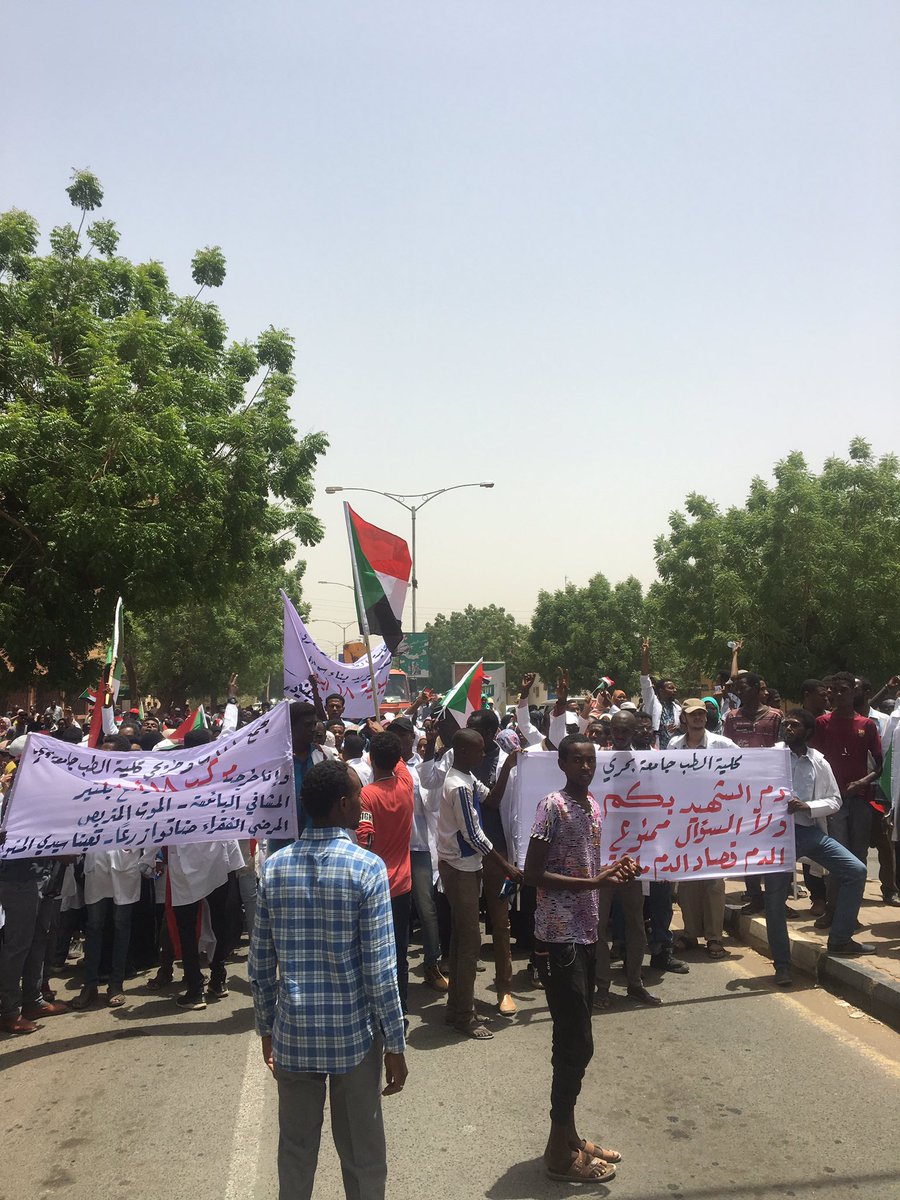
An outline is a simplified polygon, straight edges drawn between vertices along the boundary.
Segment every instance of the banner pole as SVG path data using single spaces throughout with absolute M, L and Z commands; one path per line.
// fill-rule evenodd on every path
M 365 642 L 372 689 L 372 697 L 374 713 L 374 720 L 378 720 L 380 716 L 377 685 L 370 640 L 370 633 L 365 609 L 362 597 L 355 552 L 349 504 L 345 501 L 343 505 L 351 555 L 351 563 L 354 586 L 354 593 L 360 626 Z

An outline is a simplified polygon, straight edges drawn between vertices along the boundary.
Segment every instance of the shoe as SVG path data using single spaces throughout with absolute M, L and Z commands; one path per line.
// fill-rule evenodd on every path
M 207 1006 L 206 1000 L 203 993 L 185 993 L 177 997 L 175 1002 L 178 1007 L 184 1010 L 204 1010 Z
M 534 962 L 529 962 L 527 969 L 529 978 L 533 986 L 542 990 L 543 986 L 540 978 L 537 966 Z
M 50 1003 L 54 1002 L 56 999 L 56 992 L 46 983 L 41 990 L 41 994 L 45 1002 Z
M 83 987 L 78 995 L 71 1003 L 70 1007 L 74 1010 L 79 1011 L 87 1009 L 97 999 L 98 993 L 98 987 L 91 985 Z
M 170 985 L 173 981 L 173 971 L 160 968 L 152 979 L 147 980 L 146 986 L 154 990 L 161 989 Z
M 122 985 L 110 985 L 107 991 L 106 1000 L 107 1006 L 111 1008 L 118 1008 L 124 1006 L 126 1002 L 126 997 Z
M 648 1006 L 660 1006 L 662 1003 L 661 999 L 651 993 L 644 986 L 629 986 L 627 989 L 627 995 L 638 1002 Z
M 611 1004 L 610 988 L 598 988 L 596 992 L 593 1004 L 596 1009 L 606 1010 L 610 1008 Z
M 823 916 L 826 911 L 826 902 L 823 900 L 817 900 L 813 902 L 808 911 L 808 916 L 818 917 Z
M 829 929 L 832 923 L 833 917 L 827 912 L 814 921 L 814 928 L 821 929 Z
M 612 963 L 620 961 L 624 961 L 624 944 L 617 942 L 613 942 L 611 946 L 609 960 Z
M 685 974 L 689 973 L 689 966 L 682 961 L 677 959 L 670 948 L 650 955 L 650 966 L 657 969 L 679 974 Z
M 434 964 L 425 968 L 424 975 L 424 981 L 427 985 L 440 992 L 447 992 L 449 983 L 437 964 Z
M 11 1016 L 0 1019 L 0 1032 L 12 1034 L 28 1034 L 36 1031 L 39 1027 L 36 1023 L 28 1019 L 22 1015 L 17 1016 Z
M 740 910 L 740 915 L 753 915 L 762 914 L 765 909 L 764 900 L 762 898 L 749 900 Z
M 512 996 L 508 993 L 504 993 L 499 997 L 498 1010 L 502 1016 L 512 1016 L 516 1014 L 517 1010 L 516 1004 Z
M 207 986 L 207 996 L 212 999 L 221 999 L 226 998 L 229 994 L 226 978 L 210 980 Z
M 895 890 L 895 892 L 882 893 L 883 903 L 890 906 L 900 906 L 900 896 Z
M 62 1002 L 39 1002 L 34 1004 L 22 1006 L 22 1016 L 29 1021 L 34 1021 L 49 1017 L 70 1012 L 70 1006 Z
M 853 957 L 863 955 L 872 954 L 875 950 L 874 944 L 858 942 L 850 938 L 849 940 L 835 946 L 827 945 L 827 954 L 843 957 Z
M 789 968 L 785 967 L 778 967 L 775 972 L 775 982 L 777 986 L 784 988 L 788 988 L 793 986 L 793 981 L 792 974 Z

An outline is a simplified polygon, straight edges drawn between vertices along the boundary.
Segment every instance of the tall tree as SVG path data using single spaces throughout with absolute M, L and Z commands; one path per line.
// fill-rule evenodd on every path
M 646 623 L 643 592 L 639 581 L 633 577 L 613 585 L 599 572 L 583 588 L 570 583 L 565 588 L 552 593 L 545 591 L 539 593 L 532 621 L 530 640 L 533 667 L 547 680 L 554 680 L 557 667 L 568 668 L 572 690 L 595 689 L 603 675 L 613 678 L 618 686 L 633 694 L 637 690 L 640 642 Z M 674 665 L 666 663 L 666 669 L 676 674 Z
M 754 478 L 745 508 L 721 509 L 702 496 L 689 495 L 684 511 L 671 514 L 668 534 L 655 542 L 660 581 L 651 588 L 650 603 L 681 651 L 697 671 L 728 664 L 727 639 L 744 636 L 746 665 L 755 668 L 790 697 L 805 676 L 819 676 L 835 669 L 849 669 L 874 676 L 894 674 L 900 657 L 900 461 L 892 454 L 876 460 L 868 443 L 858 438 L 850 444 L 848 459 L 830 458 L 818 475 L 809 468 L 802 454 L 793 452 L 775 466 L 773 485 Z
M 117 253 L 119 235 L 112 220 L 85 221 L 104 196 L 96 176 L 80 170 L 67 190 L 79 219 L 49 232 L 49 254 L 38 255 L 38 224 L 27 214 L 15 209 L 0 216 L 0 621 L 5 655 L 19 684 L 43 672 L 58 685 L 80 678 L 88 652 L 104 637 L 117 594 L 125 595 L 131 614 L 163 613 L 190 596 L 215 601 L 248 571 L 277 572 L 291 560 L 297 546 L 317 543 L 322 529 L 310 510 L 313 469 L 328 443 L 321 432 L 299 437 L 287 408 L 294 389 L 292 337 L 283 330 L 268 328 L 254 341 L 229 341 L 224 320 L 204 294 L 225 281 L 225 260 L 218 246 L 198 251 L 191 265 L 196 290 L 185 298 L 172 291 L 160 262 L 133 263 Z
M 504 608 L 494 605 L 478 608 L 469 604 L 463 612 L 454 612 L 447 616 L 440 614 L 425 627 L 429 637 L 430 679 L 432 686 L 444 691 L 452 684 L 452 663 L 459 661 L 475 661 L 483 657 L 486 661 L 505 662 L 507 666 L 507 680 L 515 680 L 526 667 L 525 646 L 528 634 L 528 628 L 520 624 Z

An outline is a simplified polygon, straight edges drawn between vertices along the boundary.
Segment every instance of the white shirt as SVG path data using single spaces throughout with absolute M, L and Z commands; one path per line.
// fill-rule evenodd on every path
M 357 774 L 363 787 L 366 786 L 373 781 L 373 772 L 371 767 L 364 757 L 361 757 L 356 759 L 346 760 L 346 765 L 354 770 Z
M 447 771 L 441 794 L 438 830 L 438 854 L 440 861 L 445 862 L 457 870 L 474 872 L 481 869 L 483 857 L 492 851 L 492 844 L 483 832 L 473 800 L 476 794 L 482 802 L 488 794 L 488 789 L 471 775 L 452 768 Z
M 725 736 L 705 731 L 703 745 L 698 749 L 723 748 L 739 748 L 735 742 Z M 695 749 L 686 745 L 686 735 L 678 735 L 670 739 L 667 749 Z
M 168 858 L 168 867 L 173 907 L 184 905 L 203 899 L 226 881 L 230 871 L 244 868 L 244 859 L 237 841 L 219 841 L 169 847 Z
M 659 731 L 662 719 L 662 703 L 659 698 L 649 676 L 641 675 L 640 681 L 643 709 L 650 713 L 654 731 Z M 679 725 L 681 712 L 681 705 L 675 700 L 673 706 L 673 723 L 677 729 Z
M 839 811 L 842 804 L 839 788 L 829 764 L 820 752 L 809 747 L 804 755 L 797 755 L 791 752 L 792 788 L 794 797 L 809 805 L 810 813 L 798 812 L 794 814 L 795 824 L 806 826 L 817 826 L 823 833 L 827 833 L 827 817 Z M 783 749 L 785 742 L 776 743 L 776 748 Z
M 135 903 L 140 899 L 142 876 L 141 866 L 146 862 L 151 870 L 155 859 L 155 851 L 122 849 L 114 851 L 88 851 L 85 855 L 84 878 L 84 898 L 87 905 L 106 899 L 112 899 L 116 905 L 127 905 Z

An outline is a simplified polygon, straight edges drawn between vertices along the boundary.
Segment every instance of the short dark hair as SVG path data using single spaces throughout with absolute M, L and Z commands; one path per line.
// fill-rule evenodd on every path
M 290 701 L 290 711 L 289 715 L 292 723 L 298 717 L 317 713 L 314 705 L 306 701 L 296 700 Z
M 743 673 L 742 678 L 745 686 L 755 689 L 759 689 L 762 684 L 762 679 L 760 675 L 749 671 Z
M 400 740 L 396 735 L 389 732 L 382 732 L 374 736 L 369 743 L 369 754 L 372 765 L 383 770 L 394 770 L 402 755 L 402 750 Z
M 337 720 L 328 722 L 326 728 L 330 730 L 339 729 L 342 731 L 346 730 L 343 724 L 340 720 Z
M 828 682 L 835 682 L 847 684 L 855 691 L 856 685 L 856 678 L 850 671 L 838 671 L 829 676 Z
M 486 743 L 493 741 L 500 727 L 500 721 L 496 713 L 490 709 L 482 708 L 472 713 L 467 722 L 467 727 L 481 733 Z
M 102 742 L 102 748 L 109 749 L 120 752 L 131 752 L 132 748 L 131 739 L 119 733 L 115 734 L 104 735 Z
M 574 747 L 581 744 L 593 746 L 593 743 L 585 736 L 579 733 L 565 736 L 561 740 L 558 747 L 558 756 L 561 758 L 566 758 L 570 750 Z
M 365 747 L 365 740 L 360 733 L 351 730 L 345 733 L 342 744 L 342 752 L 356 758 L 361 756 Z
M 327 816 L 339 799 L 347 794 L 350 786 L 349 769 L 346 763 L 338 759 L 328 759 L 313 766 L 305 775 L 301 790 L 301 800 L 303 807 L 312 819 L 321 819 Z
M 790 718 L 800 720 L 803 724 L 808 735 L 814 733 L 816 728 L 816 719 L 814 715 L 807 710 L 802 708 L 796 708 L 791 710 L 785 715 L 785 719 Z
M 800 690 L 800 696 L 802 697 L 811 693 L 824 685 L 823 680 L 815 678 L 808 678 L 801 683 Z
M 856 686 L 863 692 L 870 693 L 872 689 L 872 684 L 867 678 L 860 676 L 856 678 Z
M 326 696 L 324 702 L 326 706 L 330 700 L 339 700 L 344 707 L 345 705 L 345 701 L 343 696 L 338 693 L 331 693 Z
M 210 743 L 214 740 L 214 736 L 210 730 L 203 728 L 189 730 L 185 735 L 183 744 L 185 749 L 189 749 Z

